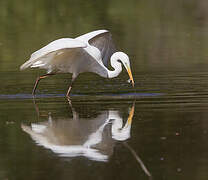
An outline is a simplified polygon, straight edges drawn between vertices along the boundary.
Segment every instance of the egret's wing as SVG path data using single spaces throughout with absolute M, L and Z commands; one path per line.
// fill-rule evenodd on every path
M 39 57 L 39 58 L 32 60 L 27 61 L 26 63 L 21 66 L 21 69 L 24 69 L 28 67 L 35 68 L 39 68 L 47 70 L 47 73 L 73 73 L 75 77 L 76 76 L 80 73 L 85 72 L 93 72 L 103 77 L 107 77 L 107 72 L 105 68 L 103 68 L 103 65 L 94 60 L 94 58 L 87 53 L 83 48 L 64 48 L 66 49 L 61 49 L 54 51 L 50 52 L 47 54 Z
M 93 31 L 82 35 L 76 38 L 78 40 L 88 43 L 90 39 L 91 39 L 99 35 L 110 31 L 106 30 L 95 30 L 97 31 Z
M 113 43 L 112 36 L 110 32 L 105 32 L 103 33 L 102 33 L 96 36 L 89 40 L 89 44 L 96 47 L 100 50 L 102 58 L 103 63 L 107 68 L 109 60 L 112 55 L 112 54 L 116 52 L 115 44 Z
M 93 46 L 94 46 L 100 50 L 103 64 L 107 67 L 108 63 L 109 60 L 112 55 L 116 50 L 115 46 L 113 42 L 111 33 L 107 30 L 98 30 L 80 36 L 75 39 L 88 43 Z
M 47 61 L 53 57 L 53 52 L 58 52 L 59 50 L 68 49 L 79 48 L 83 48 L 87 47 L 87 44 L 81 41 L 69 38 L 64 38 L 53 41 L 39 50 L 33 53 L 28 61 L 25 62 L 20 68 L 21 70 L 26 69 L 26 68 L 31 66 L 35 67 L 39 67 L 43 61 L 38 62 L 40 58 L 43 59 L 47 60 Z

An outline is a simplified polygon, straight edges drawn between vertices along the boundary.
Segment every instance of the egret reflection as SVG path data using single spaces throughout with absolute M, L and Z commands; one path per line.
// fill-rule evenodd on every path
M 91 160 L 100 161 L 108 161 L 109 157 L 113 154 L 113 149 L 116 141 L 124 141 L 130 138 L 130 134 L 132 121 L 134 114 L 134 103 L 130 109 L 129 114 L 127 119 L 122 118 L 117 110 L 109 110 L 103 111 L 95 118 L 81 118 L 77 112 L 72 107 L 73 118 L 54 118 L 50 112 L 47 121 L 38 123 L 32 123 L 30 126 L 22 124 L 22 130 L 29 134 L 34 141 L 39 145 L 51 150 L 60 156 L 65 157 L 78 157 L 82 156 L 87 158 Z

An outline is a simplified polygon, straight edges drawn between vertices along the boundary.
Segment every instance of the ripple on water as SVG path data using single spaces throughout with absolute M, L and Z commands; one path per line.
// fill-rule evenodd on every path
M 164 95 L 161 93 L 141 93 L 133 92 L 135 93 L 130 93 L 112 94 L 94 94 L 96 95 L 90 94 L 71 94 L 71 98 L 74 99 L 78 99 L 87 100 L 91 99 L 100 100 L 117 99 L 138 99 L 144 97 L 155 97 Z M 34 98 L 33 94 L 0 94 L 0 99 L 30 99 Z M 38 94 L 34 96 L 37 98 L 52 98 L 65 97 L 65 94 Z

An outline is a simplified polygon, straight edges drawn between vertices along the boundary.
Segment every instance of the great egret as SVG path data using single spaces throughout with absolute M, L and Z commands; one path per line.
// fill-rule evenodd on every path
M 128 55 L 122 52 L 116 52 L 114 44 L 111 37 L 111 33 L 106 30 L 98 30 L 80 36 L 74 39 L 70 38 L 64 38 L 56 40 L 50 43 L 39 50 L 33 53 L 28 61 L 21 65 L 20 70 L 28 68 L 39 68 L 48 70 L 45 75 L 38 77 L 35 83 L 32 94 L 34 95 L 38 84 L 40 80 L 52 75 L 59 73 L 72 73 L 72 78 L 71 83 L 66 95 L 68 98 L 74 81 L 79 74 L 85 72 L 93 72 L 103 77 L 108 78 L 113 78 L 118 76 L 122 70 L 122 63 L 127 71 L 133 86 L 134 86 L 134 82 L 130 66 L 130 63 Z M 108 70 L 107 67 L 109 58 L 112 68 L 113 66 L 114 70 Z

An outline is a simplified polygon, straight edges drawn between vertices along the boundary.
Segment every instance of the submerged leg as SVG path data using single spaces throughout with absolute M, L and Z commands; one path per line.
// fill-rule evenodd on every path
M 33 89 L 32 94 L 34 97 L 35 93 L 35 92 L 37 88 L 37 86 L 40 80 L 45 78 L 51 75 L 55 75 L 53 74 L 45 74 L 47 75 L 40 76 L 37 78 Z
M 69 98 L 71 97 L 69 95 L 72 88 L 73 83 L 76 77 L 74 76 L 72 76 L 71 84 L 70 85 L 67 92 L 66 97 Z
M 76 119 L 74 120 L 79 119 L 79 115 L 75 110 L 72 105 L 72 103 L 70 99 L 71 98 L 67 98 L 69 106 L 70 106 L 70 110 L 71 110 L 73 116 L 73 120 Z
M 72 88 L 72 83 L 71 83 L 68 89 L 66 96 L 67 98 L 71 97 L 69 95 Z
M 38 119 L 39 121 L 40 114 L 38 104 L 37 106 L 34 96 L 33 99 L 33 103 L 35 108 L 36 114 L 37 112 Z

